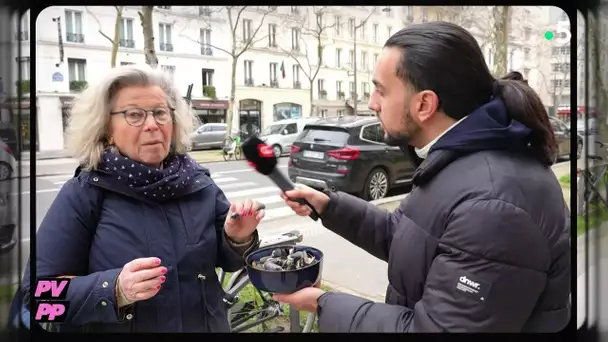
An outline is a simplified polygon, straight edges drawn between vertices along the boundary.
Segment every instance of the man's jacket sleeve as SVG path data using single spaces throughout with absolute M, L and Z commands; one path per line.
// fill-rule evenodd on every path
M 401 209 L 399 207 L 392 213 L 380 208 L 373 204 L 343 192 L 329 192 L 330 201 L 327 208 L 321 215 L 321 219 L 324 226 L 359 247 L 378 258 L 384 261 L 388 261 L 389 250 L 396 227 L 403 216 Z
M 416 303 L 413 309 L 400 306 L 374 302 L 346 294 L 328 293 L 319 298 L 319 328 L 321 332 L 514 332 L 520 330 L 530 315 L 545 286 L 547 270 L 535 269 L 531 265 L 539 265 L 538 259 L 522 265 L 523 257 L 530 248 L 543 249 L 543 263 L 550 263 L 548 250 L 540 231 L 525 211 L 503 201 L 490 199 L 463 202 L 452 212 L 426 279 L 422 299 Z M 405 224 L 398 229 L 415 229 Z M 509 234 L 509 232 L 527 232 L 524 234 Z M 525 227 L 526 229 L 513 229 L 513 227 Z M 392 248 L 400 248 L 393 244 Z

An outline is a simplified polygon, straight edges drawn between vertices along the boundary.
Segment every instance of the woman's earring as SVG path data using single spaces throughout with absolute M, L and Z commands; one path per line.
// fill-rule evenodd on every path
M 109 137 L 111 138 L 108 140 L 108 145 L 112 146 L 114 145 L 114 141 L 113 137 Z

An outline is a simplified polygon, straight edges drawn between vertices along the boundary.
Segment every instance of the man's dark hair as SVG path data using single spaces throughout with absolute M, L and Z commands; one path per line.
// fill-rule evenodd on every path
M 402 53 L 401 60 L 397 67 L 397 76 L 416 91 L 433 90 L 439 98 L 439 108 L 452 118 L 458 120 L 490 101 L 493 96 L 498 96 L 503 100 L 510 116 L 532 130 L 530 145 L 533 155 L 548 166 L 554 162 L 557 151 L 557 147 L 546 109 L 536 92 L 524 82 L 521 73 L 512 73 L 500 79 L 495 79 L 489 70 L 479 45 L 473 36 L 467 30 L 457 25 L 440 21 L 412 25 L 397 32 L 386 42 L 385 47 L 392 47 L 400 49 Z

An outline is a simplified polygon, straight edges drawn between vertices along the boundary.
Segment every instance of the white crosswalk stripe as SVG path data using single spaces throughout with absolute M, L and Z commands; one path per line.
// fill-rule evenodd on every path
M 230 201 L 241 202 L 249 199 L 257 201 L 266 205 L 264 222 L 292 215 L 295 216 L 292 210 L 284 204 L 284 202 L 279 195 L 280 191 L 276 186 L 261 186 L 254 181 L 239 179 L 239 173 L 231 170 L 212 174 L 211 176 L 213 180 L 223 191 L 225 195 Z M 40 190 L 36 192 L 51 192 L 58 189 L 73 176 L 70 174 L 58 175 L 38 177 L 39 180 L 43 180 L 52 183 L 56 189 Z

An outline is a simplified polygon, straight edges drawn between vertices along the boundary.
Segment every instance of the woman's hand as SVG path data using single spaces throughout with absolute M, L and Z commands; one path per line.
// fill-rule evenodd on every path
M 161 259 L 154 257 L 148 258 L 139 258 L 131 261 L 124 266 L 118 277 L 117 299 L 119 303 L 119 307 L 143 300 L 146 300 L 156 295 L 159 291 L 166 278 L 164 275 L 167 271 L 166 267 L 160 265 Z
M 232 203 L 225 222 L 225 231 L 227 236 L 235 243 L 244 243 L 250 240 L 252 235 L 257 228 L 258 225 L 264 216 L 264 209 L 257 212 L 254 210 L 259 207 L 260 202 L 248 200 L 243 203 Z M 237 213 L 241 216 L 235 220 L 231 218 L 231 213 Z

